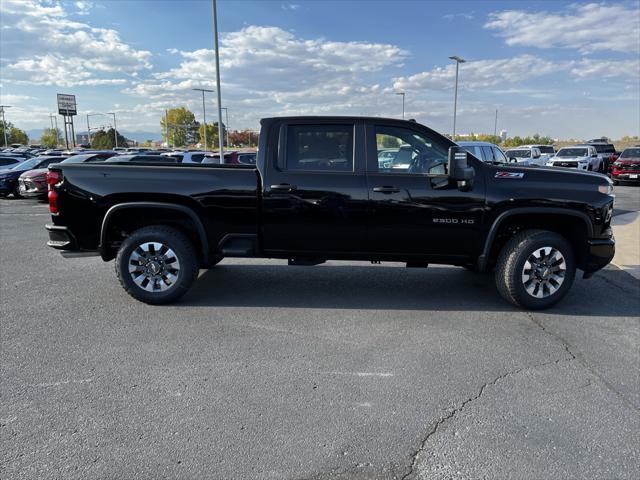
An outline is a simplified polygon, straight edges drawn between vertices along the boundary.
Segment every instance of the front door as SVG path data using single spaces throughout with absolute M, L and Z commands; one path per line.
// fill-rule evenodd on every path
M 364 126 L 348 121 L 339 123 L 323 122 L 319 120 L 301 121 L 283 124 L 280 129 L 277 155 L 267 158 L 265 168 L 263 214 L 263 245 L 265 252 L 278 255 L 290 253 L 329 258 L 334 258 L 362 251 L 365 245 L 368 200 L 364 162 Z
M 472 188 L 463 192 L 445 176 L 450 142 L 438 134 L 418 125 L 414 128 L 408 128 L 406 124 L 378 123 L 371 122 L 366 125 L 367 157 L 367 183 L 370 201 L 370 215 L 367 232 L 367 244 L 370 251 L 383 257 L 389 256 L 426 257 L 430 256 L 465 257 L 477 255 L 477 242 L 468 241 L 475 236 L 480 237 L 485 197 L 484 181 L 479 171 L 479 162 L 470 158 L 470 165 L 476 165 L 476 175 Z M 389 152 L 397 152 L 398 161 L 390 156 Z M 408 150 L 411 156 L 407 161 Z

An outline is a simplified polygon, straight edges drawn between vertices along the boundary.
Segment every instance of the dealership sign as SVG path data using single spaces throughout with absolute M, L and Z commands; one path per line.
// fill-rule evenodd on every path
M 58 111 L 60 115 L 64 115 L 68 116 L 77 115 L 77 111 L 75 95 L 61 94 L 57 94 Z

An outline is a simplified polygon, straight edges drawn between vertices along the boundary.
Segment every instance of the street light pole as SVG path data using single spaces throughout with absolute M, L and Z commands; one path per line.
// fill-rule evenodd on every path
M 206 152 L 207 148 L 207 140 L 206 117 L 205 96 L 205 92 L 214 92 L 214 90 L 205 89 L 199 88 L 195 88 L 191 90 L 197 91 L 201 91 L 202 93 L 202 98 L 203 116 L 203 120 L 204 142 L 204 149 Z
M 217 5 L 216 0 L 212 0 L 213 16 L 214 37 L 215 43 L 215 53 L 216 75 L 217 100 L 219 124 L 219 152 L 220 164 L 224 164 L 224 141 L 220 130 L 222 123 L 221 91 L 220 82 L 219 48 L 217 18 Z
M 402 118 L 404 121 L 405 117 L 405 97 L 406 93 L 404 92 L 396 92 L 396 95 L 401 95 L 402 97 Z
M 455 142 L 456 125 L 457 103 L 458 82 L 459 66 L 460 63 L 465 63 L 464 59 L 458 56 L 450 56 L 449 59 L 456 61 L 456 71 L 455 82 L 454 105 L 453 127 L 452 140 Z
M 497 129 L 498 113 L 498 109 L 496 109 L 495 113 L 494 130 L 494 137 L 498 136 L 497 135 Z
M 0 105 L 0 112 L 2 115 L 2 121 L 4 137 L 4 146 L 7 147 L 8 145 L 7 132 L 5 116 L 5 108 L 9 108 L 12 106 L 6 105 Z

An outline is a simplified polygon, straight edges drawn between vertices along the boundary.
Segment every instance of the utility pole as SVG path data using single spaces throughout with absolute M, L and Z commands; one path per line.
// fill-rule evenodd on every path
M 5 108 L 11 108 L 11 106 L 7 105 L 0 105 L 0 112 L 2 115 L 2 121 L 4 136 L 4 146 L 7 147 L 8 145 L 7 132 L 7 128 L 5 117 Z
M 88 140 L 89 144 L 91 144 L 90 126 L 89 121 L 89 114 L 87 114 L 86 117 L 87 126 Z
M 396 92 L 396 95 L 401 95 L 402 97 L 402 118 L 404 121 L 405 117 L 405 97 L 406 93 L 404 92 Z
M 494 130 L 494 137 L 498 136 L 497 135 L 497 127 L 498 113 L 498 109 L 496 109 L 495 113 Z
M 207 148 L 207 138 L 206 117 L 205 96 L 205 92 L 214 92 L 214 90 L 205 89 L 201 88 L 194 88 L 191 90 L 197 91 L 201 91 L 202 93 L 202 98 L 203 116 L 203 120 L 204 142 L 204 149 L 206 152 Z M 220 126 L 219 128 L 219 134 L 220 132 Z
M 466 61 L 460 57 L 456 56 L 450 56 L 449 59 L 456 61 L 456 71 L 455 82 L 454 105 L 453 128 L 452 139 L 455 143 L 456 125 L 457 103 L 458 84 L 459 63 L 465 63 Z
M 212 0 L 213 14 L 213 22 L 215 46 L 216 79 L 218 113 L 219 125 L 219 152 L 220 164 L 224 164 L 224 140 L 220 130 L 222 123 L 221 91 L 220 80 L 219 48 L 217 18 L 217 5 L 216 0 Z

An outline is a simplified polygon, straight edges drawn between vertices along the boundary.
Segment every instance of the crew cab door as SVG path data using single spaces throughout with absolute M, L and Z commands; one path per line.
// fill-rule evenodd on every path
M 381 121 L 380 123 L 368 122 L 366 126 L 367 158 L 367 184 L 371 205 L 367 234 L 367 249 L 384 257 L 413 257 L 444 256 L 453 258 L 477 255 L 482 247 L 481 235 L 483 212 L 485 201 L 485 187 L 481 162 L 470 156 L 470 165 L 475 167 L 475 178 L 472 185 L 467 191 L 463 191 L 445 176 L 450 142 L 438 134 L 423 127 L 407 127 L 406 123 L 395 124 Z M 378 160 L 378 151 L 387 151 L 391 148 L 400 150 L 410 148 L 412 152 L 410 165 Z
M 360 122 L 344 120 L 334 121 L 318 119 L 300 120 L 280 124 L 277 144 L 272 146 L 265 156 L 263 187 L 263 249 L 266 253 L 280 256 L 300 254 L 311 256 L 335 258 L 342 254 L 361 253 L 364 247 L 367 216 L 367 189 L 365 173 L 364 140 L 364 127 Z

